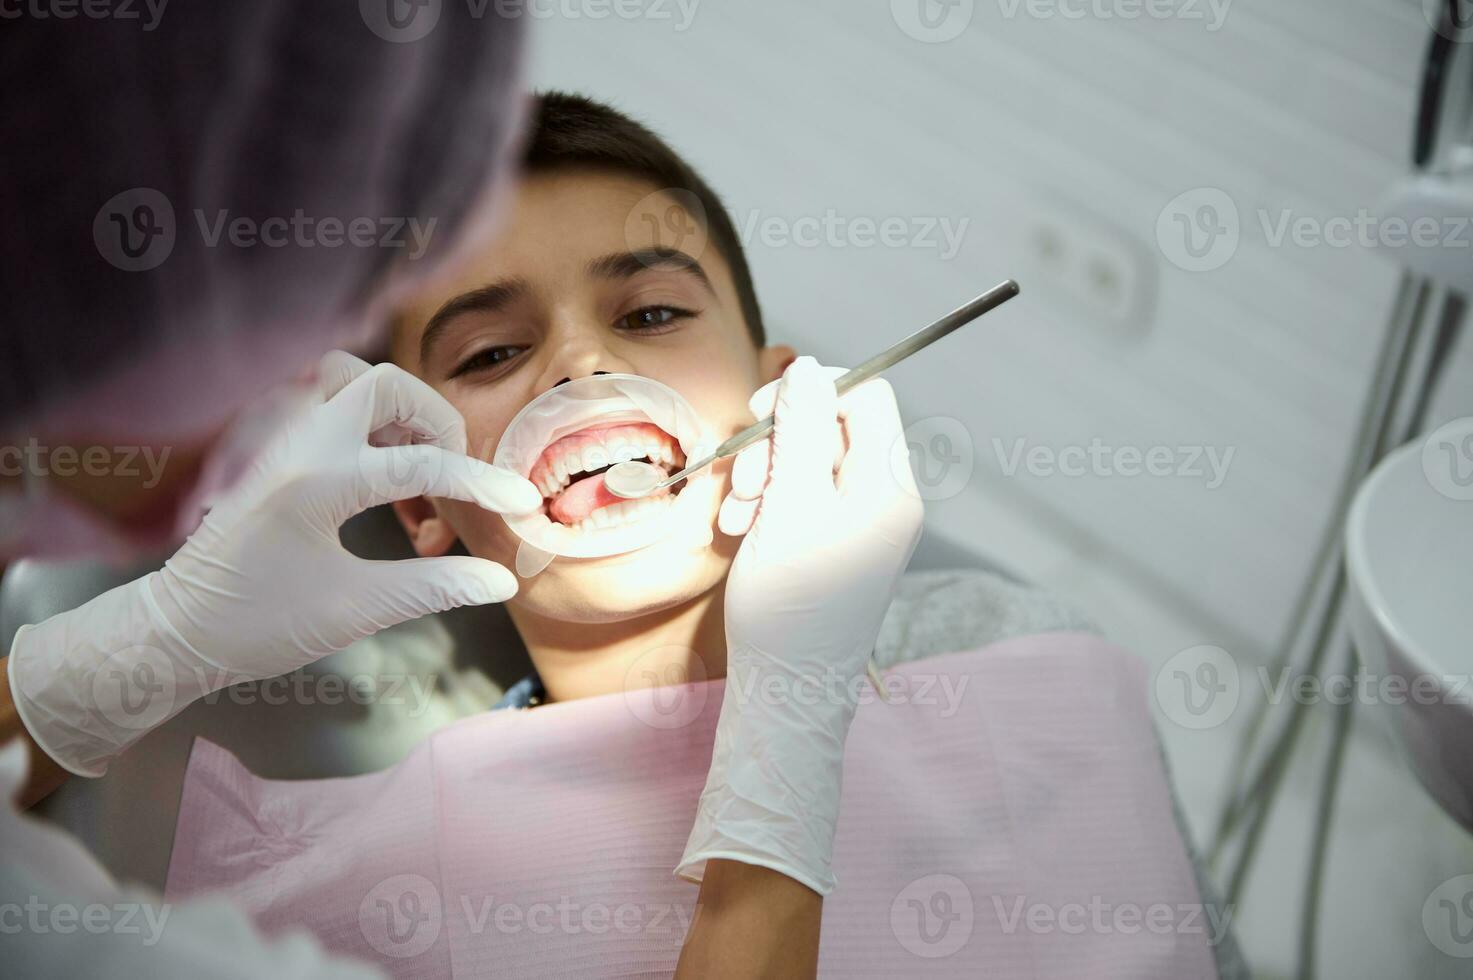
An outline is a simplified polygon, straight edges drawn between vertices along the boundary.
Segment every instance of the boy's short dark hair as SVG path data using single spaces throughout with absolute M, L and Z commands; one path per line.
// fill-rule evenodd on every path
M 526 172 L 533 173 L 572 165 L 612 170 L 650 181 L 659 189 L 674 189 L 693 195 L 703 209 L 707 235 L 728 263 L 748 330 L 758 348 L 765 345 L 765 328 L 751 275 L 738 235 L 721 200 L 700 175 L 650 129 L 609 106 L 579 95 L 550 91 L 537 95 L 523 165 Z

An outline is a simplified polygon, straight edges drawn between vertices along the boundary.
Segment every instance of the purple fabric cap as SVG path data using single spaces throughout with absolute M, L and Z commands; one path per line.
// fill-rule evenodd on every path
M 524 106 L 519 91 L 522 20 L 439 0 L 417 5 L 388 0 L 325 4 L 280 0 L 211 0 L 207 3 L 136 6 L 137 19 L 21 16 L 0 30 L 0 128 L 8 143 L 0 158 L 0 211 L 8 224 L 0 242 L 0 283 L 5 325 L 0 337 L 0 432 L 166 439 L 207 433 L 271 384 L 301 371 L 332 346 L 365 348 L 382 339 L 378 305 L 386 283 L 402 285 L 444 263 L 488 224 L 498 179 L 510 171 Z

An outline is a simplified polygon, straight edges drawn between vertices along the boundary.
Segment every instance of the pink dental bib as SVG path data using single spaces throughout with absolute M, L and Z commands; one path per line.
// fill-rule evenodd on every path
M 332 950 L 377 962 L 396 978 L 672 975 L 699 890 L 671 874 L 686 841 L 707 771 L 724 682 L 715 681 L 486 714 L 443 728 L 389 771 L 321 781 L 269 781 L 254 777 L 220 747 L 199 740 L 190 759 L 168 880 L 167 899 L 220 891 L 247 908 L 269 934 L 304 925 Z M 1203 909 L 1172 809 L 1147 708 L 1144 664 L 1092 635 L 1056 632 L 903 664 L 887 673 L 891 704 L 864 697 L 849 737 L 834 866 L 839 886 L 824 904 L 819 973 L 833 977 L 1214 977 L 1211 942 L 1225 927 Z

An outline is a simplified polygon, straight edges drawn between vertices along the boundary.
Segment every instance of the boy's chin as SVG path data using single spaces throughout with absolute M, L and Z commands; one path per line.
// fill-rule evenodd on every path
M 716 543 L 697 548 L 662 542 L 634 552 L 597 559 L 556 558 L 541 574 L 523 582 L 514 602 L 541 616 L 557 620 L 590 623 L 608 623 L 628 620 L 664 611 L 700 597 L 722 581 L 732 557 L 717 550 L 724 537 L 717 535 Z

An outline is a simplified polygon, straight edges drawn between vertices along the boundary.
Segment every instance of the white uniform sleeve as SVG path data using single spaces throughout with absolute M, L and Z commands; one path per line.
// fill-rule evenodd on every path
M 301 933 L 268 940 L 259 934 L 244 913 L 221 898 L 172 905 L 144 890 L 120 888 L 79 842 L 62 831 L 17 811 L 13 801 L 25 780 L 28 759 L 23 743 L 15 741 L 0 749 L 0 949 L 0 976 L 46 980 L 104 976 L 117 980 L 193 980 L 197 977 L 286 980 L 370 980 L 383 977 L 376 967 L 328 955 L 311 936 Z

